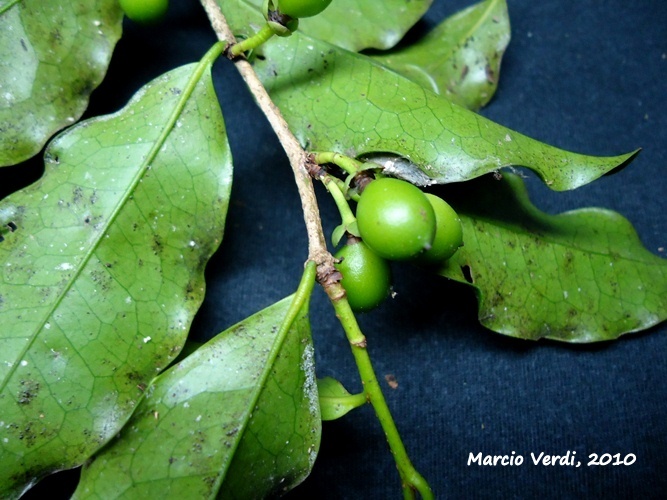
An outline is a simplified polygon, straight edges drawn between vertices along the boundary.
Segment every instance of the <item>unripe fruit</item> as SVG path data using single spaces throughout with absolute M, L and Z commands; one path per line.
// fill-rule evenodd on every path
M 388 296 L 390 289 L 391 273 L 389 263 L 371 250 L 362 240 L 352 239 L 335 254 L 335 258 L 342 260 L 335 265 L 342 275 L 341 285 L 345 288 L 348 302 L 353 310 L 361 312 L 375 308 Z
M 420 261 L 433 264 L 443 262 L 451 257 L 463 243 L 463 232 L 460 218 L 453 208 L 441 198 L 427 192 L 425 195 L 431 204 L 434 210 L 436 221 L 436 230 L 434 239 L 430 249 L 423 253 L 419 258 Z
M 160 20 L 165 14 L 168 8 L 168 0 L 120 0 L 120 6 L 128 18 L 135 22 L 148 24 Z
M 382 178 L 369 183 L 361 194 L 356 213 L 358 228 L 362 239 L 375 253 L 389 260 L 405 260 L 413 258 L 431 247 L 435 234 L 435 214 L 432 206 L 425 194 L 417 187 L 405 181 L 393 178 Z
M 332 0 L 278 0 L 277 3 L 279 12 L 294 18 L 302 18 L 315 16 L 320 13 L 328 7 Z

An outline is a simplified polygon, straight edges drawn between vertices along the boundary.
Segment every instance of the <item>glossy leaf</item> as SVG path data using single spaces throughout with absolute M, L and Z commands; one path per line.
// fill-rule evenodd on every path
M 469 109 L 477 110 L 489 102 L 496 90 L 502 57 L 510 40 L 510 26 L 506 0 L 485 0 L 451 16 L 435 28 L 418 42 L 388 53 L 372 57 L 378 62 L 398 72 L 416 83 L 446 97 L 453 102 Z
M 185 340 L 190 323 L 204 296 L 204 265 L 221 240 L 231 183 L 231 159 L 222 117 L 208 68 L 191 65 L 174 70 L 144 87 L 126 107 L 116 114 L 83 122 L 55 138 L 45 152 L 46 172 L 40 181 L 0 202 L 0 227 L 4 230 L 0 247 L 0 422 L 0 497 L 12 497 L 50 471 L 76 466 L 118 432 L 143 394 L 146 384 L 178 354 Z M 204 68 L 202 76 L 192 72 Z
M 351 51 L 358 51 L 369 48 L 384 49 L 392 47 L 401 40 L 404 35 L 423 15 L 431 4 L 433 0 L 413 0 L 409 1 L 401 0 L 334 0 L 321 15 L 310 18 L 300 20 L 300 31 L 310 36 L 315 37 Z
M 184 360 L 160 375 L 148 389 L 146 397 L 120 435 L 85 467 L 75 498 L 215 498 L 266 498 L 288 490 L 303 480 L 312 467 L 319 445 L 321 423 L 316 390 L 312 346 L 306 304 L 295 319 L 284 324 L 292 300 L 288 298 L 228 329 Z
M 385 171 L 419 185 L 465 181 L 511 164 L 532 168 L 553 190 L 567 190 L 583 185 L 630 161 L 637 152 L 611 157 L 593 157 L 569 152 L 544 144 L 506 128 L 455 104 L 373 61 L 369 57 L 349 52 L 296 32 L 290 38 L 270 40 L 263 48 L 265 56 L 255 62 L 256 70 L 297 137 L 310 150 L 339 152 L 353 157 L 368 156 L 384 153 L 399 157 L 398 161 L 391 159 L 384 163 Z
M 59 2 L 52 0 L 4 0 L 0 5 L 0 166 L 13 165 L 37 154 L 54 133 L 78 120 L 87 106 L 90 94 L 101 82 L 105 74 L 115 45 L 121 35 L 122 14 L 117 0 L 100 0 Z
M 330 377 L 326 377 L 317 380 L 322 421 L 328 421 L 340 418 L 354 409 L 363 405 L 367 402 L 365 394 L 361 393 L 353 395 L 349 393 L 339 381 Z
M 299 19 L 299 31 L 349 50 L 358 51 L 369 48 L 386 49 L 395 45 L 404 35 L 422 16 L 431 4 L 433 0 L 412 0 L 407 2 L 403 0 L 334 0 L 324 12 L 315 17 Z M 248 37 L 256 32 L 264 24 L 265 20 L 261 12 L 262 0 L 217 0 L 236 36 Z
M 543 213 L 530 203 L 522 179 L 512 174 L 505 174 L 502 182 L 489 176 L 464 185 L 448 199 L 462 218 L 465 243 L 440 271 L 442 275 L 475 287 L 479 300 L 479 318 L 481 323 L 496 332 L 528 339 L 547 338 L 570 342 L 591 342 L 614 339 L 622 334 L 645 329 L 667 319 L 667 259 L 660 258 L 644 248 L 631 224 L 616 212 L 598 208 L 586 208 L 553 216 Z

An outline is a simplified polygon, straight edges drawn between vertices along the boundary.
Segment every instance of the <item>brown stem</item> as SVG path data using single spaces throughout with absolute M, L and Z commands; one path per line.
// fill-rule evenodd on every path
M 309 260 L 316 262 L 318 266 L 318 276 L 328 276 L 333 268 L 333 258 L 327 249 L 318 206 L 311 178 L 306 167 L 309 160 L 308 155 L 301 146 L 298 140 L 291 132 L 279 109 L 275 105 L 249 62 L 242 58 L 235 58 L 233 62 L 263 113 L 267 118 L 279 141 L 287 154 L 295 179 L 303 210 L 309 245 Z M 219 40 L 224 41 L 231 45 L 237 42 L 218 4 L 213 0 L 201 0 L 212 26 Z

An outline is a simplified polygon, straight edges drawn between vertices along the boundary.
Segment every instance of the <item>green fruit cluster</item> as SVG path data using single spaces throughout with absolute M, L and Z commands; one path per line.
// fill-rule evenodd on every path
M 388 296 L 390 289 L 390 273 L 389 260 L 405 261 L 412 260 L 428 264 L 437 264 L 449 259 L 463 243 L 461 220 L 450 205 L 435 195 L 423 193 L 419 188 L 405 181 L 392 178 L 382 178 L 372 182 L 364 189 L 357 206 L 356 216 L 360 239 L 354 238 L 334 256 L 341 261 L 336 265 L 343 277 L 341 282 L 346 291 L 348 300 L 353 310 L 366 311 L 377 306 Z

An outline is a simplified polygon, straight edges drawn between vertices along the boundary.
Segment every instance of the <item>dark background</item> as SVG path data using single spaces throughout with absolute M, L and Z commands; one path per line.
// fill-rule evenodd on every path
M 360 319 L 379 378 L 391 373 L 398 381 L 398 389 L 383 387 L 414 465 L 429 481 L 439 498 L 503 498 L 662 497 L 667 490 L 666 384 L 667 324 L 611 342 L 578 347 L 549 341 L 531 342 L 505 337 L 484 329 L 476 322 L 476 303 L 471 290 L 403 265 L 394 268 L 397 297 Z M 535 204 L 550 213 L 586 206 L 605 206 L 629 217 L 649 251 L 666 257 L 667 113 L 667 5 L 661 1 L 508 0 L 513 38 L 504 59 L 497 96 L 481 113 L 507 127 L 559 147 L 587 154 L 615 155 L 643 147 L 641 155 L 625 170 L 570 193 L 552 193 L 530 174 L 528 182 Z M 231 64 L 221 61 L 214 66 L 215 85 L 223 107 L 235 161 L 235 178 L 225 240 L 207 268 L 208 295 L 192 329 L 195 338 L 205 339 L 295 291 L 306 256 L 306 237 L 298 198 L 284 154 Z M 168 17 L 161 25 L 145 28 L 127 22 L 104 83 L 94 92 L 87 117 L 117 110 L 143 84 L 173 67 L 198 60 L 216 39 L 197 1 L 173 0 Z M 401 498 L 398 475 L 380 428 L 368 406 L 334 422 L 325 423 L 320 453 L 311 476 L 289 498 Z M 312 317 L 318 376 L 335 376 L 353 392 L 360 388 L 349 346 L 320 289 L 313 298 Z M 40 177 L 42 168 L 40 160 L 0 170 L 0 198 Z M 26 496 L 66 497 L 76 481 L 76 471 L 49 478 Z M 524 455 L 521 467 L 467 466 L 469 453 Z M 437 0 L 414 34 L 427 29 L 472 2 Z M 533 466 L 529 453 L 563 454 L 576 451 L 581 468 Z M 637 462 L 630 466 L 586 467 L 589 453 L 634 454 Z M 338 224 L 336 210 L 322 190 L 318 190 L 326 230 Z

